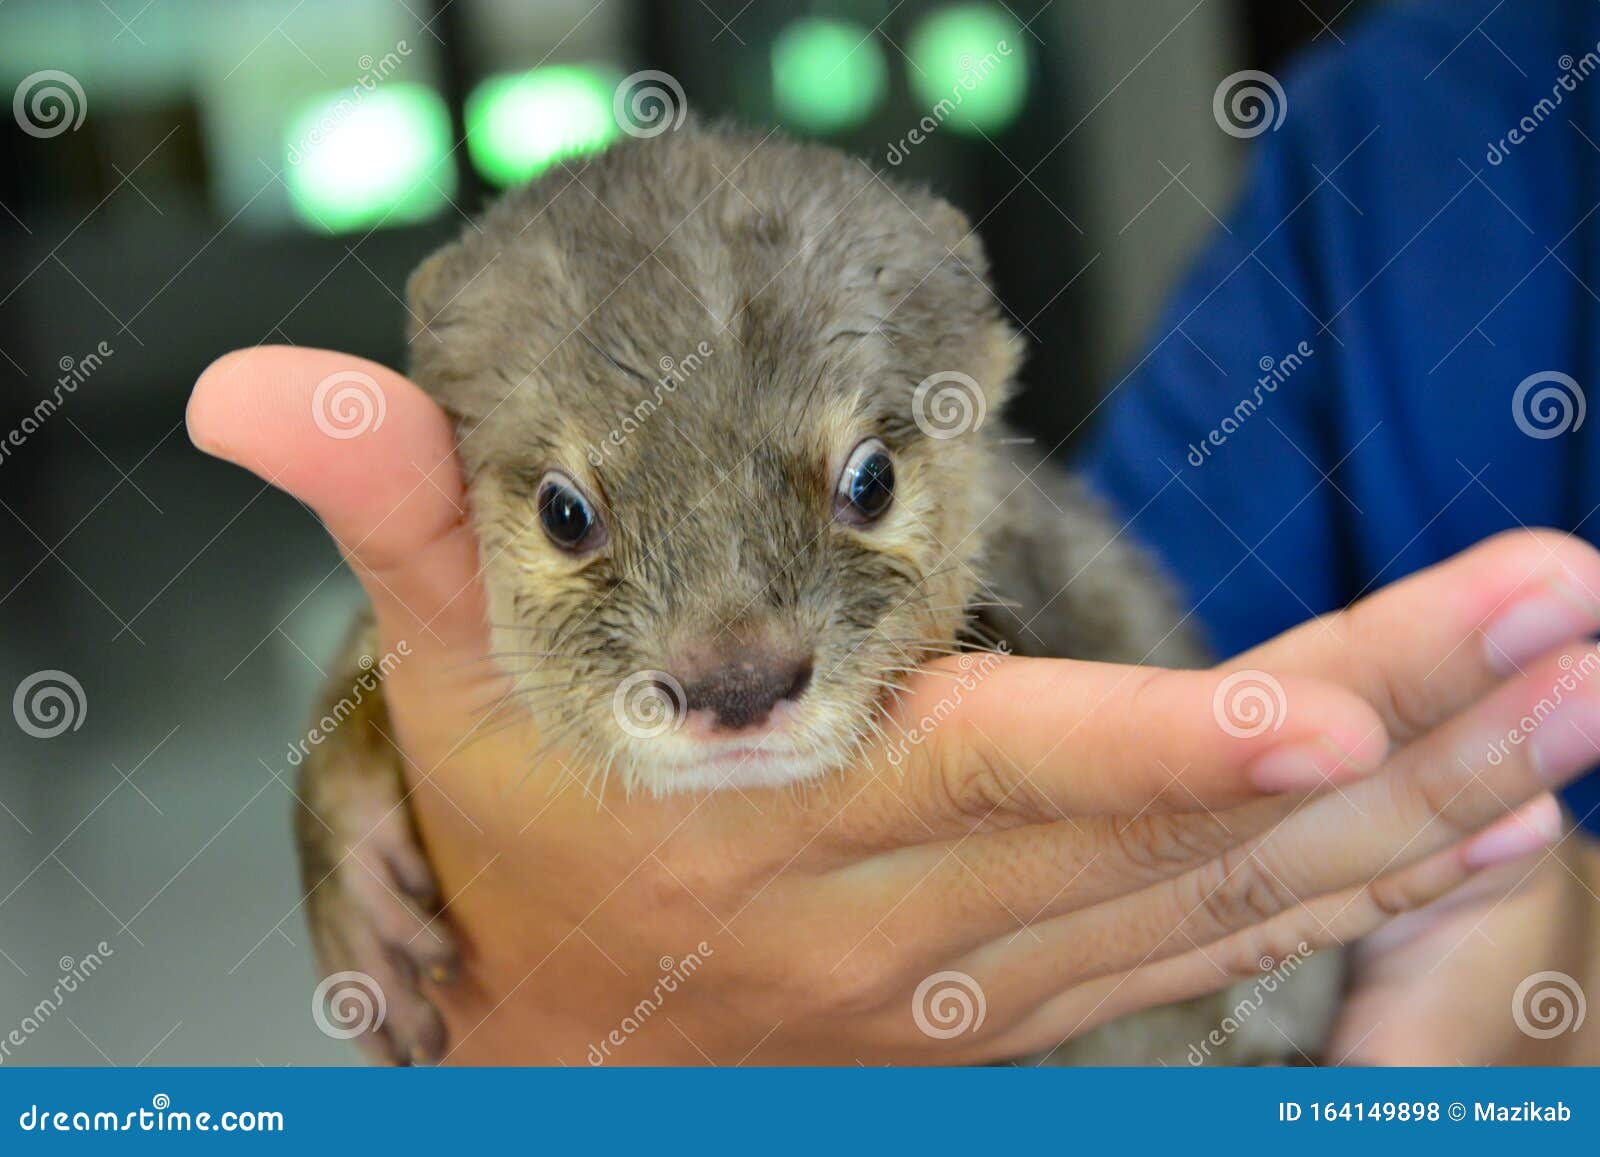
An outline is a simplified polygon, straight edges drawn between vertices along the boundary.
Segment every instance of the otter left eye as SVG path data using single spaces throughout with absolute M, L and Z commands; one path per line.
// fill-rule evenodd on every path
M 586 553 L 604 544 L 605 528 L 590 503 L 572 479 L 558 470 L 545 473 L 539 485 L 537 501 L 540 520 L 549 539 L 560 548 L 570 553 Z
M 859 525 L 876 521 L 888 510 L 893 501 L 895 480 L 892 460 L 883 442 L 873 437 L 860 443 L 852 453 L 840 477 L 836 494 L 836 516 Z

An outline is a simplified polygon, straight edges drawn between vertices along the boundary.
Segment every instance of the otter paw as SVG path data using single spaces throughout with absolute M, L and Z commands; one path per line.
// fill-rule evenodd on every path
M 325 978 L 317 990 L 314 1012 L 322 1031 L 342 1039 L 354 1039 L 376 1063 L 415 1065 L 436 1063 L 444 1056 L 447 1034 L 442 1018 L 424 990 L 424 983 L 449 984 L 460 970 L 455 938 L 438 910 L 438 895 L 432 874 L 407 825 L 384 821 L 352 847 L 312 889 L 306 904 L 313 940 Z

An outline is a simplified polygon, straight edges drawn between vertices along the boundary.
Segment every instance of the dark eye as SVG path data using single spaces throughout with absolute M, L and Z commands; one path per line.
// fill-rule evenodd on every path
M 859 524 L 875 521 L 889 509 L 894 497 L 894 469 L 887 447 L 876 438 L 863 441 L 853 451 L 840 477 L 836 500 L 836 509 L 840 518 Z
M 541 480 L 538 492 L 538 507 L 541 524 L 551 541 L 564 550 L 575 552 L 592 550 L 603 544 L 605 536 L 604 528 L 590 503 L 569 477 L 558 471 L 550 471 Z

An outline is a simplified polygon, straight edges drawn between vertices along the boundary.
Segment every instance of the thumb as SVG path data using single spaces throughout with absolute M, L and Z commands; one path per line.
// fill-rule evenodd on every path
M 186 411 L 189 435 L 200 450 L 244 467 L 300 500 L 316 514 L 335 539 L 369 595 L 386 639 L 410 638 L 416 647 L 482 646 L 485 616 L 476 543 L 467 521 L 465 488 L 448 419 L 432 400 L 406 378 L 376 363 L 335 351 L 267 346 L 231 352 L 210 365 L 197 380 Z

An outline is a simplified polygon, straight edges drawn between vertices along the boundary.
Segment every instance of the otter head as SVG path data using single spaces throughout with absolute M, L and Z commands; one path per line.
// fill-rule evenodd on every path
M 961 214 L 924 192 L 891 184 L 834 150 L 690 126 L 562 167 L 496 203 L 460 240 L 427 260 L 411 281 L 413 375 L 454 417 L 480 541 L 496 655 L 544 735 L 571 749 L 579 762 L 655 792 L 795 781 L 842 765 L 874 731 L 882 699 L 920 660 L 954 643 L 977 585 L 978 527 L 995 502 L 984 482 L 992 423 L 1017 365 L 1016 346 L 985 280 L 984 256 Z

